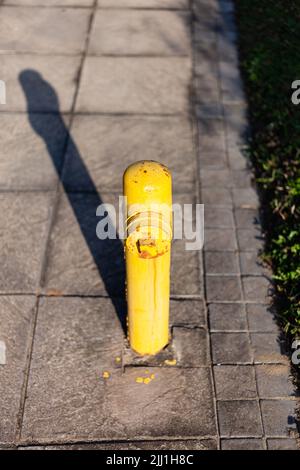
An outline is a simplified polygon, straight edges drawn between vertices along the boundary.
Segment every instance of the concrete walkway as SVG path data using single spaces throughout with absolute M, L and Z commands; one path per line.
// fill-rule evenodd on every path
M 291 381 L 289 364 L 269 307 L 270 273 L 258 263 L 257 253 L 262 245 L 256 195 L 242 150 L 247 129 L 245 101 L 239 75 L 235 43 L 236 37 L 231 0 L 69 0 L 3 0 L 0 9 L 0 79 L 7 83 L 7 105 L 1 105 L 0 194 L 0 340 L 6 344 L 6 364 L 0 365 L 0 446 L 35 446 L 110 449 L 294 449 L 296 395 Z M 174 180 L 174 201 L 205 203 L 205 253 L 186 251 L 181 240 L 173 243 L 171 319 L 173 342 L 168 354 L 177 360 L 176 366 L 167 365 L 162 357 L 141 364 L 124 346 L 124 264 L 121 242 L 97 240 L 95 209 L 102 201 L 115 203 L 122 189 L 122 173 L 128 164 L 139 159 L 156 159 L 170 166 Z M 149 384 L 135 382 L 138 376 L 148 377 L 155 375 Z M 104 370 L 110 373 L 108 380 L 102 377 Z

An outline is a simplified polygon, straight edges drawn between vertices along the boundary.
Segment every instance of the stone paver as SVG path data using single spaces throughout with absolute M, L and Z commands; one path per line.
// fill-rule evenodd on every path
M 48 222 L 51 212 L 51 208 L 53 196 L 51 193 L 41 193 L 37 192 L 17 193 L 4 192 L 0 194 L 0 209 L 1 243 L 2 249 L 0 255 L 1 272 L 0 275 L 0 293 L 35 293 L 38 291 L 41 271 L 41 266 L 45 244 L 45 238 L 47 234 Z
M 190 54 L 190 18 L 187 14 L 169 11 L 137 10 L 98 10 L 94 22 L 89 49 L 89 54 L 102 55 L 156 55 L 161 56 L 168 55 L 182 56 Z
M 47 6 L 86 6 L 84 7 L 92 6 L 93 2 L 93 0 L 47 0 Z M 4 0 L 3 3 L 5 5 L 19 5 L 23 6 L 27 5 L 29 6 L 33 5 L 38 6 L 45 6 L 41 4 L 41 0 Z
M 33 133 L 27 116 L 23 114 L 7 114 L 1 116 L 0 141 L 1 139 L 0 158 L 0 190 L 46 190 L 55 189 L 58 179 L 57 171 L 61 172 L 65 145 L 67 137 L 67 128 L 61 125 L 61 119 L 54 115 L 49 115 L 39 114 L 31 117 L 38 122 L 42 133 L 53 137 L 51 140 L 51 146 L 54 157 L 54 163 L 49 156 L 48 151 L 43 140 Z
M 69 145 L 66 156 L 66 162 L 64 174 L 64 183 L 69 191 L 75 190 L 90 191 L 95 187 L 101 192 L 108 191 L 122 191 L 122 178 L 116 178 L 116 174 L 122 175 L 128 165 L 143 158 L 151 160 L 158 160 L 172 168 L 173 178 L 173 186 L 175 191 L 190 190 L 194 183 L 195 175 L 194 151 L 192 141 L 192 130 L 188 119 L 176 117 L 164 118 L 160 117 L 96 116 L 77 116 L 74 121 L 72 128 L 72 136 L 77 146 L 76 150 L 73 145 Z M 82 172 L 81 161 L 83 161 L 89 174 L 93 176 L 92 183 L 87 174 Z M 81 160 L 76 157 L 77 148 L 81 156 Z
M 233 3 L 227 0 L 98 0 L 97 5 L 91 0 L 49 0 L 46 7 L 38 0 L 5 0 L 0 7 L 1 79 L 7 83 L 7 105 L 1 106 L 0 195 L 1 220 L 0 341 L 5 343 L 7 362 L 0 365 L 0 447 L 16 445 L 23 449 L 99 449 L 114 450 L 295 449 L 297 396 L 290 372 L 284 338 L 279 332 L 270 303 L 272 291 L 271 274 L 257 256 L 265 243 L 260 226 L 259 203 L 245 147 L 249 133 L 245 97 L 239 73 Z M 205 203 L 205 243 L 203 252 L 185 251 L 185 240 L 174 240 L 172 254 L 170 319 L 172 343 L 156 358 L 137 358 L 129 349 L 125 334 L 124 255 L 121 240 L 101 241 L 96 237 L 96 207 L 102 202 L 117 204 L 124 168 L 139 159 L 160 160 L 172 169 L 175 203 Z M 150 378 L 150 383 L 139 383 L 138 377 Z M 177 359 L 174 366 L 163 358 Z M 102 378 L 106 370 L 110 378 Z
M 72 8 L 41 8 L 37 9 L 28 7 L 24 8 L 2 7 L 1 11 L 0 26 L 0 42 L 2 51 L 15 51 L 29 53 L 50 53 L 55 54 L 64 53 L 79 53 L 83 52 L 84 44 L 84 40 L 87 33 L 90 11 Z
M 18 427 L 18 417 L 22 393 L 23 382 L 25 377 L 28 348 L 31 326 L 33 319 L 36 301 L 34 296 L 0 296 L 0 341 L 4 341 L 6 348 L 6 363 L 0 365 L 0 444 L 13 444 Z
M 139 368 L 126 368 L 125 373 L 114 365 L 115 358 L 121 354 L 122 346 L 122 333 L 111 302 L 107 299 L 60 299 L 52 298 L 43 300 L 40 307 L 33 354 L 31 373 L 29 382 L 22 435 L 22 440 L 29 441 L 39 439 L 50 440 L 53 434 L 58 439 L 109 439 L 142 437 L 177 436 L 207 436 L 215 434 L 215 429 L 209 368 L 149 368 L 149 372 Z M 135 382 L 138 376 L 151 376 L 155 376 L 148 385 Z M 111 375 L 107 381 L 101 377 L 104 370 L 110 371 Z M 159 427 L 156 419 L 158 410 L 160 417 Z M 179 406 L 181 410 L 180 414 L 174 413 Z
M 224 450 L 264 450 L 264 444 L 262 439 L 241 439 L 235 438 L 237 439 L 222 439 L 221 442 L 221 449 Z
M 253 366 L 215 366 L 214 369 L 217 398 L 220 400 L 225 400 L 255 398 L 256 394 L 255 372 Z
M 160 8 L 164 9 L 175 8 L 182 9 L 188 8 L 188 0 L 98 0 L 98 5 L 103 8 L 107 7 L 108 8 L 122 8 L 126 7 L 131 8 Z
M 94 444 L 77 444 L 65 445 L 56 446 L 58 445 L 46 446 L 33 446 L 19 447 L 20 450 L 118 450 L 116 451 L 123 450 L 217 450 L 217 444 L 216 440 L 210 439 L 195 440 L 187 439 L 188 440 L 164 441 L 156 440 L 128 442 L 116 441 L 112 443 Z
M 260 416 L 259 406 L 256 401 L 240 400 L 233 400 L 228 401 L 218 401 L 218 407 L 220 430 L 221 436 L 228 437 L 260 437 L 263 433 Z
M 190 80 L 191 64 L 190 59 L 177 57 L 167 58 L 136 58 L 120 57 L 116 58 L 100 57 L 88 57 L 85 64 L 79 91 L 77 111 L 84 112 L 118 113 L 175 114 L 188 112 L 188 85 Z
M 16 111 L 20 112 L 31 111 L 45 111 L 58 112 L 58 103 L 49 92 L 44 93 L 44 81 L 48 82 L 58 96 L 59 102 L 59 108 L 61 112 L 70 112 L 75 91 L 76 83 L 76 78 L 80 63 L 80 57 L 74 56 L 65 56 L 53 55 L 49 56 L 41 55 L 17 54 L 19 55 L 0 55 L 0 60 L 1 78 L 6 84 L 7 104 L 0 107 L 0 112 L 5 111 Z M 22 86 L 20 83 L 20 74 L 25 71 L 29 72 L 23 76 Z M 27 91 L 27 100 L 25 95 Z

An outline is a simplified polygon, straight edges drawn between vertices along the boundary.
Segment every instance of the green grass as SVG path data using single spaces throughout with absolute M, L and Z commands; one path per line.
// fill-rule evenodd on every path
M 291 101 L 292 90 L 291 85 L 294 80 L 300 80 L 300 0 L 235 0 L 236 11 L 239 33 L 239 40 L 241 67 L 249 103 L 252 134 L 249 150 L 256 175 L 256 180 L 261 191 L 263 206 L 263 223 L 266 236 L 266 245 L 264 259 L 272 265 L 276 287 L 276 299 L 278 310 L 287 331 L 292 334 L 300 334 L 300 105 L 294 106 Z

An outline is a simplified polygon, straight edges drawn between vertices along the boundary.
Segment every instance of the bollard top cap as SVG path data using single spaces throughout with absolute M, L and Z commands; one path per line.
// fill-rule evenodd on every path
M 124 174 L 124 187 L 128 184 L 138 185 L 143 186 L 145 190 L 149 190 L 151 193 L 151 188 L 154 190 L 163 186 L 171 184 L 171 174 L 168 168 L 163 164 L 155 161 L 149 160 L 143 160 L 134 163 L 127 168 Z

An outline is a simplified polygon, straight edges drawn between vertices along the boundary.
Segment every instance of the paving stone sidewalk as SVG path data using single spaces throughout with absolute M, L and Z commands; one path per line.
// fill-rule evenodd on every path
M 259 219 L 259 203 L 243 148 L 247 134 L 246 103 L 239 74 L 233 4 L 226 0 L 50 0 L 3 0 L 0 7 L 0 79 L 7 83 L 7 105 L 1 105 L 0 194 L 1 251 L 0 256 L 0 340 L 6 345 L 6 364 L 0 365 L 0 447 L 130 449 L 297 449 L 295 411 L 298 399 L 292 381 L 288 356 L 270 308 L 271 274 L 257 257 L 263 243 Z M 141 362 L 128 351 L 124 339 L 124 263 L 121 241 L 99 241 L 96 237 L 96 207 L 102 202 L 116 203 L 122 188 L 122 173 L 129 163 L 142 159 L 155 159 L 167 164 L 173 173 L 175 202 L 205 203 L 205 248 L 201 253 L 184 250 L 184 241 L 174 241 L 172 257 L 171 315 L 173 343 L 165 354 L 177 360 L 176 366 L 165 363 L 165 356 Z M 136 383 L 137 376 L 154 377 L 149 384 Z M 102 372 L 109 371 L 110 379 L 102 379 Z

